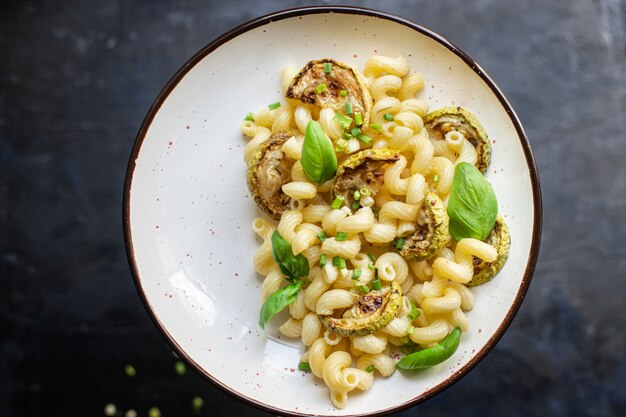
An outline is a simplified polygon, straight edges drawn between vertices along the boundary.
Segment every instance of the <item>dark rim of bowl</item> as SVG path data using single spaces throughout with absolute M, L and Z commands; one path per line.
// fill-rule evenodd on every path
M 143 303 L 152 320 L 173 350 L 197 372 L 218 388 L 250 405 L 275 414 L 294 416 L 309 416 L 313 414 L 284 410 L 248 397 L 221 382 L 199 366 L 193 359 L 184 352 L 159 320 L 148 301 L 142 286 L 134 254 L 130 220 L 130 194 L 135 164 L 147 131 L 160 107 L 187 72 L 206 56 L 219 47 L 234 38 L 248 31 L 275 21 L 312 14 L 325 14 L 336 13 L 369 16 L 388 20 L 410 28 L 436 41 L 458 56 L 489 86 L 508 114 L 519 136 L 529 170 L 533 195 L 533 226 L 531 248 L 521 285 L 517 293 L 513 304 L 495 333 L 477 354 L 472 357 L 470 361 L 444 381 L 410 400 L 396 406 L 370 413 L 355 415 L 356 416 L 382 416 L 411 407 L 445 390 L 474 368 L 499 341 L 520 307 L 529 287 L 538 257 L 542 223 L 542 205 L 539 179 L 535 162 L 527 136 L 516 114 L 500 90 L 493 81 L 472 58 L 450 42 L 437 34 L 415 23 L 400 17 L 380 11 L 358 7 L 338 6 L 325 7 L 321 6 L 314 6 L 283 10 L 269 14 L 239 25 L 212 41 L 193 56 L 176 72 L 159 94 L 149 110 L 138 132 L 130 157 L 126 173 L 123 196 L 123 221 L 125 246 L 134 282 Z

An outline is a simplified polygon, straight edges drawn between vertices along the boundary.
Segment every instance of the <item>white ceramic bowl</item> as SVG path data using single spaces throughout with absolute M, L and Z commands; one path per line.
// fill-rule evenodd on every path
M 541 224 L 541 205 L 539 183 L 529 144 L 517 117 L 495 84 L 471 58 L 435 33 L 406 20 L 374 11 L 361 9 L 312 7 L 275 13 L 239 26 L 204 47 L 175 74 L 153 104 L 138 134 L 129 163 L 124 193 L 124 222 L 127 251 L 136 286 L 153 321 L 179 356 L 214 384 L 250 404 L 280 415 L 381 415 L 413 405 L 451 385 L 475 366 L 498 341 L 516 313 L 529 285 L 537 257 Z M 412 376 L 399 372 L 387 379 L 377 378 L 370 391 L 351 396 L 345 410 L 334 409 L 324 383 L 296 369 L 302 349 L 300 342 L 278 337 L 275 319 L 264 332 L 257 325 L 260 306 L 260 279 L 254 272 L 251 259 L 259 244 L 250 227 L 252 219 L 260 214 L 246 187 L 246 170 L 241 156 L 245 142 L 239 128 L 243 115 L 280 99 L 280 70 L 287 65 L 301 66 L 313 58 L 332 57 L 361 68 L 369 55 L 405 56 L 412 70 L 420 71 L 427 80 L 424 94 L 433 108 L 458 104 L 469 109 L 481 120 L 493 142 L 493 157 L 487 176 L 496 191 L 501 212 L 505 215 L 512 237 L 510 258 L 495 280 L 475 288 L 476 306 L 469 314 L 472 329 L 463 335 L 461 346 L 451 361 Z

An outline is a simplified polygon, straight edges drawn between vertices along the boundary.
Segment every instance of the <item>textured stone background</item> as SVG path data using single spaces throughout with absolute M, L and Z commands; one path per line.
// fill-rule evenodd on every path
M 121 191 L 128 156 L 142 118 L 165 82 L 194 52 L 227 29 L 261 14 L 306 3 L 299 1 L 90 1 L 3 1 L 0 11 L 0 283 L 0 416 L 100 416 L 105 403 L 112 402 L 122 409 L 134 408 L 144 415 L 149 406 L 158 405 L 165 416 L 191 415 L 190 398 L 201 394 L 209 404 L 203 415 L 253 416 L 263 414 L 218 391 L 191 372 L 180 378 L 173 371 L 174 358 L 144 311 L 132 283 L 124 252 L 121 224 Z M 439 32 L 473 56 L 496 80 L 519 113 L 531 140 L 543 184 L 544 228 L 540 259 L 529 294 L 514 322 L 494 351 L 469 375 L 443 394 L 398 416 L 626 416 L 626 164 L 626 80 L 625 37 L 626 2 L 618 0 L 560 1 L 390 1 L 359 2 L 409 18 Z M 140 372 L 134 380 L 125 377 L 122 366 L 131 361 Z

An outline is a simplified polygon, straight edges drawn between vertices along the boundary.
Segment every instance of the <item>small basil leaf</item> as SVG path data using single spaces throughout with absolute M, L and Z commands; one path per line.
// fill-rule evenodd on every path
M 279 266 L 283 274 L 285 274 L 291 282 L 308 276 L 309 272 L 309 264 L 307 258 L 300 254 L 296 256 L 293 253 L 291 244 L 283 238 L 277 230 L 272 234 L 272 256 Z
M 302 151 L 301 164 L 306 175 L 311 181 L 320 184 L 333 178 L 337 171 L 337 160 L 332 143 L 328 140 L 324 131 L 320 124 L 316 121 L 311 120 L 307 126 Z
M 295 283 L 291 284 L 284 287 L 271 294 L 264 303 L 261 309 L 259 323 L 260 327 L 264 330 L 266 325 L 273 316 L 295 301 L 297 295 L 301 288 L 302 284 L 300 281 Z
M 456 166 L 447 208 L 450 219 L 449 229 L 452 236 L 456 241 L 466 238 L 474 238 L 480 240 L 485 240 L 493 229 L 498 211 L 497 201 L 493 189 L 489 183 L 474 165 L 463 162 Z

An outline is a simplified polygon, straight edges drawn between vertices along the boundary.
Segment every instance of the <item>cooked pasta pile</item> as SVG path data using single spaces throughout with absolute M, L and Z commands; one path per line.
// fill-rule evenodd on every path
M 290 66 L 282 71 L 283 104 L 276 103 L 247 116 L 241 127 L 244 135 L 251 138 L 244 149 L 244 158 L 249 167 L 248 182 L 257 203 L 276 223 L 259 216 L 251 225 L 263 242 L 253 258 L 254 269 L 264 277 L 260 293 L 263 302 L 289 284 L 296 283 L 288 307 L 290 317 L 278 329 L 287 338 L 301 339 L 305 349 L 300 364 L 327 384 L 332 402 L 338 409 L 346 406 L 349 392 L 369 390 L 376 375 L 387 378 L 395 371 L 394 346 L 416 350 L 435 346 L 458 326 L 464 333 L 470 326 L 466 313 L 474 307 L 474 297 L 467 285 L 480 272 L 481 282 L 490 279 L 503 266 L 508 250 L 508 233 L 501 217 L 489 231 L 489 238 L 453 238 L 448 205 L 458 164 L 467 163 L 484 171 L 490 156 L 489 142 L 476 139 L 487 135 L 469 111 L 450 107 L 448 112 L 430 113 L 427 101 L 418 97 L 424 86 L 423 76 L 410 70 L 406 59 L 372 55 L 366 62 L 363 74 L 348 65 L 331 59 L 312 61 L 300 71 Z M 303 255 L 308 265 L 306 276 L 288 276 L 273 252 L 273 235 L 290 245 L 294 258 Z M 311 121 L 318 121 L 324 133 L 312 162 L 306 161 L 305 136 L 315 133 Z M 331 178 L 324 177 L 324 169 L 333 167 L 322 147 L 331 145 L 337 164 Z M 310 178 L 320 171 L 320 182 Z

